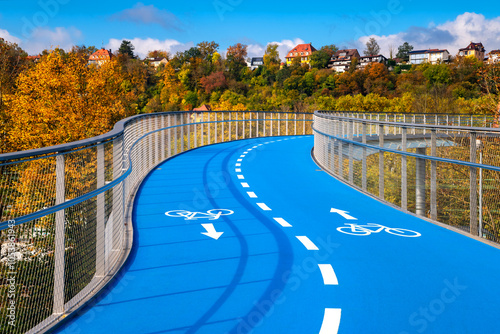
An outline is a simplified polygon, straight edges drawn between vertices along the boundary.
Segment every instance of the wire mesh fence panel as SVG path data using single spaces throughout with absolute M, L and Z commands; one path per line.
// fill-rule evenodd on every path
M 385 200 L 389 202 L 398 206 L 401 206 L 401 162 L 400 155 L 395 153 L 385 152 L 384 155 L 384 196 Z

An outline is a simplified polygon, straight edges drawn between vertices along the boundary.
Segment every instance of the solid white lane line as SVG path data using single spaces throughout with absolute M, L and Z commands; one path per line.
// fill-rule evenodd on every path
M 257 203 L 257 204 L 262 210 L 267 211 L 272 211 L 271 208 L 270 208 L 264 203 Z
M 253 192 L 247 192 L 247 194 L 248 194 L 250 198 L 257 198 L 257 195 Z
M 282 226 L 285 227 L 292 227 L 292 225 L 288 223 L 285 219 L 281 218 L 277 217 L 279 218 L 272 218 L 277 222 Z
M 236 163 L 235 166 L 237 167 L 241 166 L 241 163 Z
M 317 246 L 306 236 L 296 236 L 297 239 L 305 246 L 307 250 L 319 250 Z
M 242 187 L 247 188 L 249 188 L 250 187 L 248 183 L 244 182 L 241 183 Z
M 335 273 L 331 264 L 318 264 L 320 270 L 323 277 L 324 283 L 326 285 L 338 285 L 338 281 Z
M 241 173 L 241 169 L 240 168 L 236 168 L 235 171 L 237 173 Z
M 237 162 L 241 162 L 242 161 L 241 157 L 240 159 L 237 159 Z
M 237 178 L 240 179 L 244 179 L 244 176 L 242 175 L 237 175 Z
M 321 329 L 319 334 L 337 334 L 339 329 L 340 322 L 341 316 L 341 309 L 327 308 L 325 310 L 324 317 Z

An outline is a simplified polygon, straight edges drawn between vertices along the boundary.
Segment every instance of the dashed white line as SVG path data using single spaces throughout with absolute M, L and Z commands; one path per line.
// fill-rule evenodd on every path
M 248 150 L 242 153 L 247 154 L 248 154 L 248 151 L 252 150 L 250 149 Z
M 236 168 L 235 171 L 236 173 L 240 173 L 241 171 L 241 169 L 240 168 Z
M 239 162 L 243 161 L 242 160 L 241 158 L 236 160 Z
M 319 250 L 317 246 L 306 236 L 296 236 L 297 239 L 305 246 L 307 250 Z
M 277 222 L 282 226 L 285 227 L 292 227 L 292 225 L 288 223 L 285 219 L 278 217 L 276 218 L 272 218 Z
M 236 163 L 235 166 L 237 167 L 241 166 L 241 163 Z
M 244 154 L 239 156 L 242 158 L 246 157 L 245 156 Z
M 256 196 L 255 192 L 247 192 L 248 196 L 251 198 L 257 198 L 257 194 Z
M 323 277 L 324 283 L 326 285 L 338 285 L 338 280 L 331 264 L 318 264 L 320 270 Z
M 320 334 L 337 334 L 339 329 L 341 314 L 341 309 L 327 308 L 325 310 L 323 322 L 321 327 Z
M 242 175 L 237 175 L 237 178 L 240 179 L 244 179 L 244 176 Z
M 262 210 L 267 211 L 271 211 L 271 207 L 270 209 L 265 203 L 257 203 L 257 204 Z
M 249 188 L 250 187 L 248 183 L 244 182 L 241 183 L 242 187 L 247 188 Z

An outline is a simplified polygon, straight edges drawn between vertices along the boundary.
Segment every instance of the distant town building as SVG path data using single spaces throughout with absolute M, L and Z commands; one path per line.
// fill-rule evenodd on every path
M 210 105 L 204 104 L 197 108 L 194 108 L 193 111 L 211 111 L 211 109 Z
M 289 66 L 291 65 L 294 58 L 300 58 L 302 64 L 309 64 L 310 62 L 310 57 L 315 50 L 316 52 L 316 49 L 312 46 L 311 42 L 307 44 L 300 44 L 288 52 L 287 56 L 285 57 L 287 65 Z
M 360 59 L 360 55 L 357 49 L 344 49 L 342 50 L 338 50 L 331 58 L 328 65 L 328 68 L 340 73 L 348 71 L 351 65 L 351 61 L 355 58 Z
M 413 65 L 418 65 L 424 63 L 437 64 L 443 62 L 448 62 L 450 59 L 450 53 L 445 49 L 429 49 L 427 50 L 415 50 L 409 52 L 409 63 Z
M 488 54 L 488 58 L 487 63 L 489 64 L 493 64 L 500 63 L 500 50 L 493 50 Z
M 166 64 L 165 65 L 168 63 L 168 59 L 164 57 L 151 57 L 145 59 L 148 60 L 149 64 L 156 68 L 162 64 Z
M 459 49 L 458 57 L 459 56 L 463 57 L 472 56 L 479 60 L 483 61 L 485 57 L 485 49 L 482 43 L 476 43 L 472 42 L 465 48 Z
M 359 61 L 357 67 L 358 69 L 362 69 L 368 65 L 368 64 L 375 63 L 381 63 L 385 65 L 387 65 L 387 59 L 385 56 L 381 55 L 373 55 L 369 56 L 364 56 L 359 58 Z
M 41 59 L 41 55 L 36 55 L 34 56 L 27 56 L 27 60 L 28 60 L 32 61 L 36 63 L 37 62 Z
M 264 65 L 264 58 L 262 57 L 252 57 L 248 63 L 248 68 L 249 66 L 251 70 L 253 70 L 259 67 Z
M 93 53 L 89 58 L 88 64 L 94 64 L 100 66 L 105 63 L 109 61 L 110 61 L 113 56 L 111 50 L 107 50 L 103 48 L 102 48 Z

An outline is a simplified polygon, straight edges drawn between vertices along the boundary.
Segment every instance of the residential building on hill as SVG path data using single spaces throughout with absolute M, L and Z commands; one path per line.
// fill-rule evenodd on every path
M 109 61 L 110 61 L 113 56 L 111 50 L 107 50 L 103 48 L 102 48 L 93 53 L 89 58 L 88 64 L 94 64 L 100 66 L 105 63 Z
M 248 63 L 248 68 L 249 66 L 251 70 L 253 70 L 259 67 L 264 65 L 264 58 L 262 57 L 252 57 Z
M 366 67 L 368 64 L 375 63 L 381 63 L 385 65 L 387 65 L 387 59 L 385 56 L 381 55 L 372 55 L 370 56 L 364 56 L 360 57 L 357 66 L 358 69 L 362 69 Z
M 28 60 L 32 61 L 36 63 L 37 62 L 41 59 L 41 55 L 36 55 L 34 56 L 27 56 L 27 60 Z
M 469 56 L 473 56 L 479 60 L 483 61 L 485 57 L 485 49 L 482 43 L 476 43 L 472 42 L 465 48 L 459 49 L 458 57 L 459 56 L 465 57 Z
M 500 50 L 492 50 L 488 55 L 488 61 L 487 59 L 488 64 L 491 64 L 500 63 Z
M 443 62 L 448 62 L 450 59 L 450 53 L 445 49 L 430 49 L 426 50 L 415 50 L 409 52 L 409 63 L 413 65 L 413 64 L 418 65 L 424 63 L 437 64 Z
M 331 58 L 328 64 L 328 68 L 340 73 L 348 71 L 350 67 L 352 59 L 357 57 L 358 61 L 361 57 L 357 49 L 344 49 L 342 50 L 338 50 Z
M 168 63 L 168 59 L 164 57 L 151 57 L 146 59 L 149 61 L 149 64 L 156 68 L 162 64 L 166 64 L 165 65 Z
M 290 66 L 292 63 L 292 59 L 300 57 L 301 63 L 305 64 L 303 63 L 309 64 L 310 62 L 310 57 L 315 50 L 316 52 L 316 49 L 312 46 L 311 42 L 307 44 L 300 44 L 298 45 L 290 51 L 288 53 L 286 57 L 285 57 L 287 65 Z

